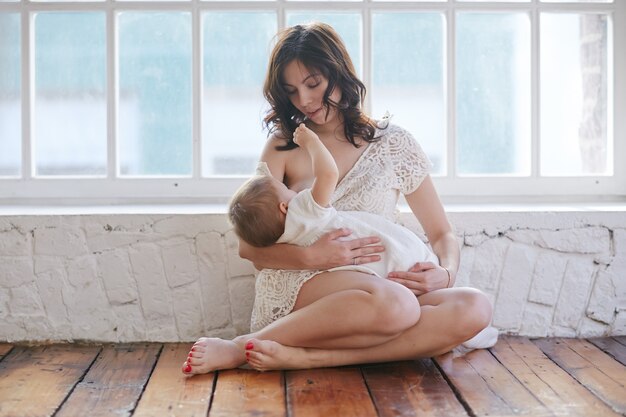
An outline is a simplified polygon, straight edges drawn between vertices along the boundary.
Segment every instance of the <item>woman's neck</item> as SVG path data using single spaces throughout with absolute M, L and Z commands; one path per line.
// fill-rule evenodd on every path
M 321 125 L 315 124 L 309 126 L 320 138 L 325 137 L 329 137 L 339 135 L 342 139 L 344 136 L 343 122 L 343 118 L 340 114 L 336 118 Z

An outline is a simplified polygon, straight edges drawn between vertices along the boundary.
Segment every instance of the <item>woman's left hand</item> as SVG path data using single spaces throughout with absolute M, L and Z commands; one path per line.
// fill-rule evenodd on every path
M 418 262 L 406 272 L 402 271 L 393 271 L 388 274 L 388 279 L 403 285 L 409 289 L 418 296 L 438 289 L 446 288 L 449 282 L 449 277 L 448 273 L 443 267 L 431 262 Z

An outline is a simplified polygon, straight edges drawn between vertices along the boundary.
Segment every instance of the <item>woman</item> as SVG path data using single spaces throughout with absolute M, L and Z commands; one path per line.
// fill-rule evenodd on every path
M 240 256 L 250 260 L 261 270 L 257 278 L 255 307 L 252 316 L 252 333 L 230 340 L 203 337 L 196 342 L 183 366 L 183 373 L 192 374 L 240 366 L 246 362 L 258 370 L 319 367 L 413 359 L 444 353 L 478 334 L 491 321 L 491 306 L 484 293 L 468 288 L 452 288 L 459 265 L 459 246 L 428 173 L 430 163 L 417 143 L 408 132 L 385 121 L 375 122 L 360 111 L 366 88 L 358 79 L 343 42 L 330 26 L 318 23 L 289 28 L 280 34 L 271 56 L 264 92 L 271 108 L 265 120 L 272 133 L 261 157 L 272 175 L 296 192 L 311 186 L 313 172 L 309 156 L 293 142 L 293 132 L 302 121 L 317 134 L 336 160 L 340 179 L 331 204 L 338 209 L 373 212 L 394 220 L 399 192 L 403 192 L 411 209 L 422 225 L 440 264 L 418 263 L 409 270 L 390 273 L 387 280 L 356 271 L 331 269 L 339 266 L 363 264 L 377 260 L 382 249 L 376 237 L 349 240 L 350 230 L 341 229 L 329 233 L 307 248 L 282 244 L 257 249 L 240 240 Z M 416 323 L 414 299 L 416 295 L 421 306 L 421 316 Z

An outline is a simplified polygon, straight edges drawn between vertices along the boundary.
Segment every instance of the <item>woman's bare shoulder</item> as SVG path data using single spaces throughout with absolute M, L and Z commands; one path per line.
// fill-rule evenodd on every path
M 285 144 L 286 140 L 277 133 L 273 133 L 269 137 L 261 154 L 260 161 L 266 163 L 270 171 L 275 178 L 282 180 L 284 176 L 287 159 L 288 151 L 281 151 L 275 148 Z

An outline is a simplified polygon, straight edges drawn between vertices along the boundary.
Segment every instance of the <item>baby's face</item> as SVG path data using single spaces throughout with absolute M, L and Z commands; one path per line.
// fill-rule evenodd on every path
M 284 202 L 288 204 L 291 199 L 297 194 L 295 191 L 289 189 L 286 185 L 272 177 L 272 182 L 276 190 L 278 195 L 279 201 Z

